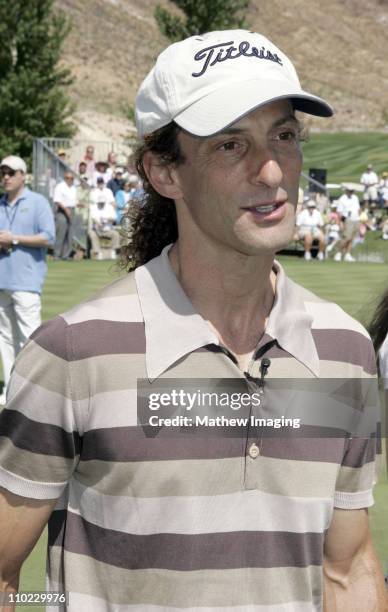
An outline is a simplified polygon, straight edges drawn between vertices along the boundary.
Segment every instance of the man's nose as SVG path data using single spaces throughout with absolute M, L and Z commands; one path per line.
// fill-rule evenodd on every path
M 272 189 L 279 187 L 283 178 L 283 173 L 277 160 L 272 158 L 264 160 L 255 171 L 253 178 L 253 181 L 257 184 L 261 184 L 266 186 Z

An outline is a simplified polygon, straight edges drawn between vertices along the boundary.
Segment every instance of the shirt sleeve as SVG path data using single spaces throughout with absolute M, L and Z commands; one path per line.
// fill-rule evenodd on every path
M 59 184 L 57 184 L 54 189 L 54 195 L 53 199 L 55 203 L 62 203 L 62 192 L 61 185 Z
M 361 378 L 354 381 L 359 399 L 358 407 L 359 415 L 357 426 L 350 436 L 345 440 L 343 458 L 338 472 L 334 499 L 334 507 L 342 509 L 359 509 L 373 506 L 373 488 L 378 479 L 381 462 L 381 426 L 379 396 L 376 371 L 376 362 L 372 342 L 370 344 L 367 356 L 364 344 L 364 359 L 366 374 L 369 373 L 369 377 Z
M 53 245 L 55 241 L 55 225 L 54 216 L 50 205 L 47 200 L 42 198 L 40 205 L 38 209 L 38 233 L 44 235 L 47 239 L 50 245 Z
M 7 396 L 7 405 L 0 414 L 0 485 L 11 492 L 26 498 L 45 499 L 57 499 L 61 495 L 78 463 L 83 429 L 77 404 L 73 399 L 71 371 L 72 363 L 67 323 L 60 316 L 42 326 L 34 333 L 17 358 L 13 370 Z

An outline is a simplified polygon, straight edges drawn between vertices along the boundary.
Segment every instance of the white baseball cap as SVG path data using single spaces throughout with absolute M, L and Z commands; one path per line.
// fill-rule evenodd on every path
M 0 166 L 0 167 L 5 166 L 15 171 L 20 171 L 25 174 L 27 173 L 27 167 L 25 161 L 21 158 L 20 157 L 11 155 L 6 157 L 1 161 Z
M 136 100 L 136 124 L 140 138 L 174 121 L 191 134 L 199 136 L 209 136 L 219 132 L 256 108 L 269 102 L 286 98 L 292 100 L 295 109 L 314 115 L 327 117 L 333 114 L 331 106 L 322 99 L 307 92 L 302 89 L 294 66 L 284 53 L 265 37 L 257 33 L 244 30 L 213 31 L 211 33 L 191 37 L 171 45 L 160 54 L 154 66 L 141 85 Z

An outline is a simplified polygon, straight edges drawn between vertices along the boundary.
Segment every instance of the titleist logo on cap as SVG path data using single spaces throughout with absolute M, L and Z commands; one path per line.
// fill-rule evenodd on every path
M 205 60 L 200 71 L 191 73 L 193 77 L 200 77 L 206 72 L 209 66 L 213 66 L 217 63 L 229 60 L 236 59 L 241 56 L 250 57 L 254 57 L 258 59 L 266 59 L 277 63 L 283 65 L 282 61 L 276 53 L 272 53 L 263 46 L 259 50 L 257 47 L 253 46 L 247 41 L 240 41 L 238 48 L 233 46 L 234 41 L 228 41 L 228 42 L 212 45 L 198 51 L 194 56 L 194 61 L 200 61 Z M 215 55 L 216 51 L 219 47 L 219 52 Z

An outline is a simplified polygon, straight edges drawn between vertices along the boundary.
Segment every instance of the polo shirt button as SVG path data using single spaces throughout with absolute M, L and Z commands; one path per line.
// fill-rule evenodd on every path
M 254 459 L 257 458 L 260 453 L 260 451 L 258 447 L 254 442 L 250 447 L 249 450 L 249 456 Z

